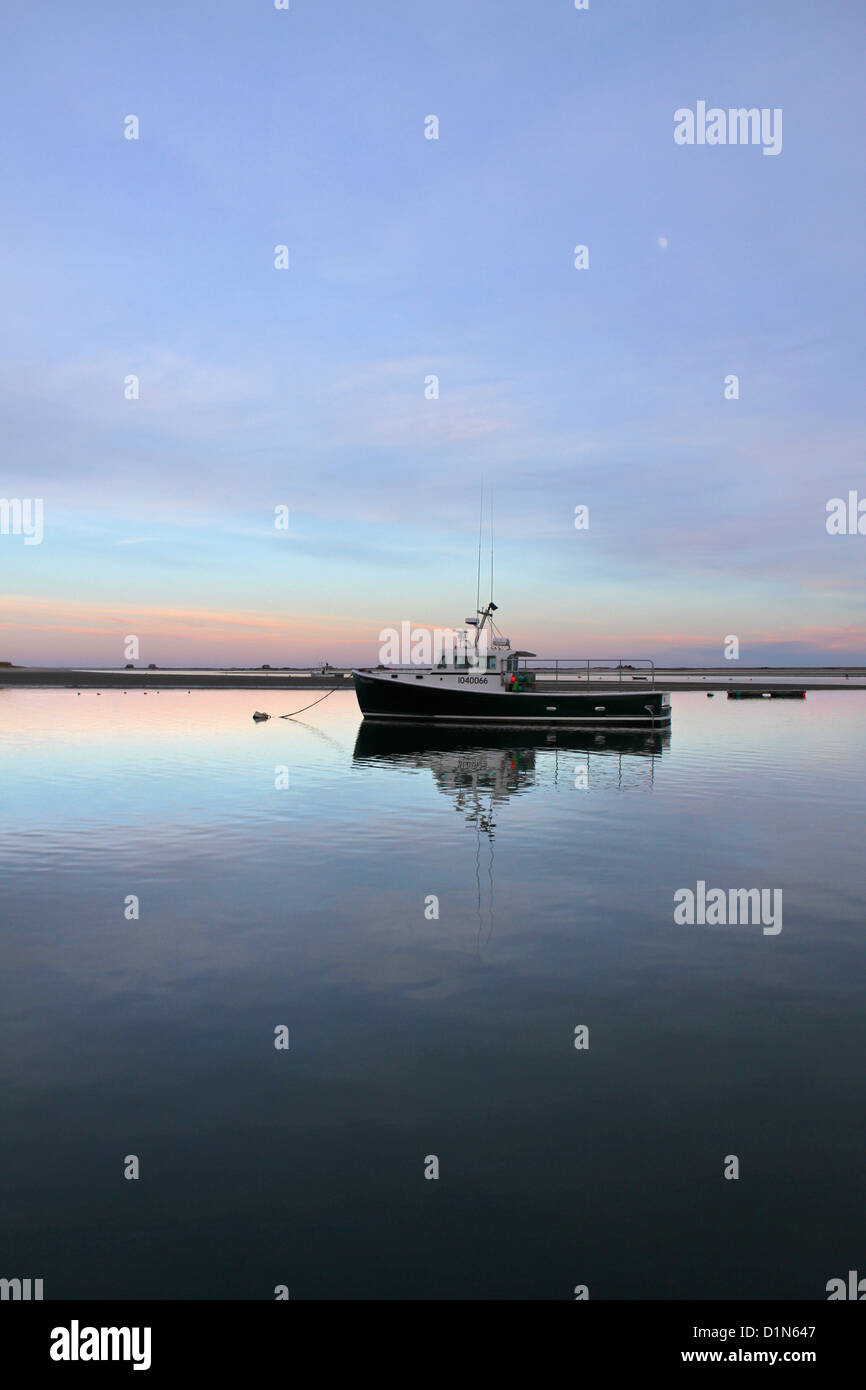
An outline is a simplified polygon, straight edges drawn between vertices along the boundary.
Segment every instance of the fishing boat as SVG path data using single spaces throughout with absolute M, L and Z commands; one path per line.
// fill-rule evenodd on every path
M 352 678 L 364 720 L 466 725 L 556 726 L 661 730 L 671 725 L 670 694 L 656 687 L 653 663 L 644 659 L 542 658 L 529 651 L 512 650 L 510 640 L 499 632 L 492 616 L 499 610 L 492 600 L 454 632 L 454 640 L 431 665 L 383 665 L 353 670 Z

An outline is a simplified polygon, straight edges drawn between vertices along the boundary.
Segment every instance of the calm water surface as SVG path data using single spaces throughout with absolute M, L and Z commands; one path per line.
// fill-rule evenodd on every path
M 817 692 L 800 703 L 675 694 L 670 741 L 631 737 L 383 733 L 361 727 L 354 695 L 340 690 L 299 722 L 251 723 L 257 703 L 277 714 L 305 703 L 297 693 L 0 691 L 2 767 L 2 1276 L 43 1277 L 46 1298 L 270 1298 L 281 1283 L 297 1298 L 569 1298 L 584 1283 L 593 1298 L 825 1298 L 826 1280 L 866 1266 L 863 1114 L 866 695 Z M 701 880 L 710 887 L 782 889 L 783 930 L 674 924 L 674 893 Z M 140 1157 L 140 1181 L 122 1177 L 127 1154 Z M 726 1155 L 739 1157 L 740 1179 L 724 1180 Z M 426 1156 L 439 1157 L 439 1181 L 424 1179 Z M 290 1050 L 274 1049 L 277 1026 L 290 1028 Z M 589 1028 L 589 1049 L 574 1049 L 576 1026 Z M 139 898 L 138 921 L 123 915 L 129 894 Z

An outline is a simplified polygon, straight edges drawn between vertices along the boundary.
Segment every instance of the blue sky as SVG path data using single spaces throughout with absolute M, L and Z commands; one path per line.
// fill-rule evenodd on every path
M 99 5 L 23 10 L 4 19 L 2 181 L 4 497 L 43 497 L 46 535 L 38 547 L 0 535 L 0 660 L 120 664 L 122 636 L 140 634 L 143 660 L 198 664 L 372 659 L 380 629 L 403 622 L 449 625 L 472 611 L 479 481 L 494 491 L 502 629 L 544 654 L 620 654 L 719 662 L 726 634 L 738 634 L 743 661 L 866 661 L 865 536 L 828 536 L 826 501 L 866 485 L 863 444 L 864 14 L 858 3 L 603 3 L 576 12 L 570 0 L 292 3 Z M 697 104 L 782 109 L 783 148 L 774 158 L 755 146 L 683 147 L 673 143 L 674 111 Z M 292 511 L 288 535 L 272 526 L 278 504 Z M 573 528 L 574 505 L 590 506 L 589 530 Z M 589 269 L 574 269 L 574 245 L 589 246 Z M 123 398 L 127 375 L 140 377 L 140 400 Z M 290 247 L 290 270 L 273 268 L 278 244 Z M 140 140 L 123 138 L 127 115 L 139 116 Z M 738 375 L 740 399 L 725 400 L 723 381 Z M 427 115 L 439 117 L 439 140 L 423 138 Z M 439 376 L 439 399 L 424 399 L 428 375 Z

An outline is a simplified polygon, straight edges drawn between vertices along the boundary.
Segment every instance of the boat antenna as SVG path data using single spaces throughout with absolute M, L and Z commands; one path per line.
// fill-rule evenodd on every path
M 491 488 L 489 507 L 490 505 L 490 602 L 492 605 L 493 599 L 494 556 L 494 531 L 493 508 L 493 496 Z
M 480 614 L 480 587 L 481 565 L 482 545 L 483 523 L 483 479 L 482 477 L 481 488 L 481 493 L 479 517 L 479 530 L 477 572 L 476 601 L 476 612 Z M 477 628 L 476 630 L 476 646 L 477 644 Z

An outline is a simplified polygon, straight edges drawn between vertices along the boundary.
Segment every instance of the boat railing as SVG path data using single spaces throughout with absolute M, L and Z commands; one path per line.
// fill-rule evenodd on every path
M 537 681 L 559 681 L 591 683 L 621 684 L 634 683 L 650 689 L 655 689 L 655 672 L 654 663 L 651 659 L 625 658 L 548 658 L 544 657 L 528 658 L 519 658 L 519 669 L 533 674 Z

